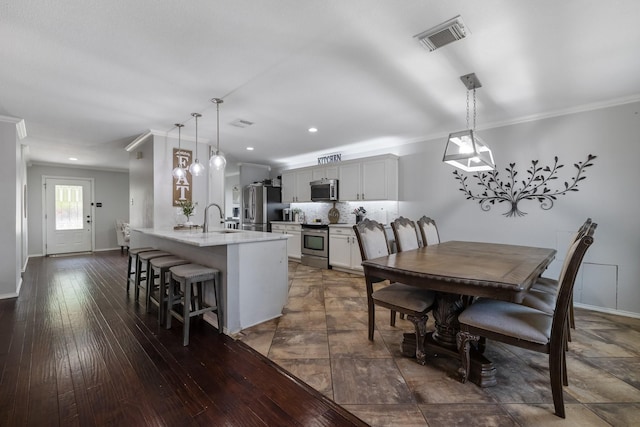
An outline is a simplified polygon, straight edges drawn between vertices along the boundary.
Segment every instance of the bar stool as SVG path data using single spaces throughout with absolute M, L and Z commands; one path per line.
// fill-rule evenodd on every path
M 138 254 L 136 267 L 135 288 L 135 301 L 139 301 L 139 292 L 141 287 L 146 287 L 146 283 L 149 279 L 149 272 L 153 274 L 150 269 L 150 259 L 156 258 L 173 255 L 172 254 L 164 251 L 156 250 L 148 251 L 142 252 Z M 145 281 L 145 284 L 143 285 L 142 281 Z
M 137 259 L 137 255 L 142 252 L 155 250 L 155 248 L 147 247 L 140 248 L 130 248 L 128 251 L 128 256 L 127 279 L 127 295 L 130 288 L 130 284 L 134 283 L 135 286 L 135 271 L 132 267 L 136 266 Z
M 186 264 L 170 268 L 171 278 L 168 295 L 166 328 L 171 329 L 171 319 L 174 317 L 183 322 L 183 346 L 189 345 L 189 326 L 191 317 L 201 316 L 206 312 L 212 311 L 216 313 L 218 322 L 218 330 L 221 335 L 223 329 L 222 316 L 222 305 L 220 301 L 220 271 L 216 269 L 194 264 Z M 213 281 L 213 289 L 215 301 L 215 306 L 206 305 L 203 300 L 203 283 Z M 175 310 L 174 306 L 183 304 L 182 314 Z
M 167 284 L 171 277 L 167 277 L 171 267 L 190 263 L 188 261 L 172 255 L 150 259 L 150 270 L 152 273 L 152 280 L 147 280 L 146 293 L 146 312 L 149 313 L 152 303 L 158 307 L 158 323 L 162 325 L 165 321 L 166 311 L 165 302 L 165 298 L 167 294 Z M 155 279 L 157 276 L 159 280 L 157 285 Z M 157 297 L 155 295 L 155 290 L 159 291 Z

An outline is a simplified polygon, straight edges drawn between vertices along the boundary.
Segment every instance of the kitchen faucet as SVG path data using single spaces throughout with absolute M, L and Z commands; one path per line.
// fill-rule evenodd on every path
M 224 219 L 222 210 L 220 206 L 218 204 L 214 203 L 210 203 L 205 207 L 204 214 L 203 233 L 208 231 L 208 211 L 211 206 L 216 206 L 218 209 L 220 213 L 221 224 L 224 223 Z

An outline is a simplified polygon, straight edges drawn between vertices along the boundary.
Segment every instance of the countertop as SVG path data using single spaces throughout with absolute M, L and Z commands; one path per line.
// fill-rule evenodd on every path
M 287 239 L 289 235 L 277 233 L 261 232 L 222 228 L 216 228 L 204 233 L 200 230 L 180 230 L 166 229 L 138 228 L 133 230 L 141 233 L 163 238 L 199 247 L 204 247 L 243 244 L 249 243 Z

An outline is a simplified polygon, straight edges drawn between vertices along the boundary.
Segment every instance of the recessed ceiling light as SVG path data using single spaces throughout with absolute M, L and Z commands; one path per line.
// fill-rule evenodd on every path
M 318 129 L 314 127 L 310 127 L 308 130 L 308 132 L 313 133 L 314 133 L 318 131 Z
M 74 157 L 69 157 L 68 159 L 72 161 L 77 161 L 78 159 Z
M 253 151 L 254 149 L 254 147 L 246 147 L 246 150 L 249 151 Z

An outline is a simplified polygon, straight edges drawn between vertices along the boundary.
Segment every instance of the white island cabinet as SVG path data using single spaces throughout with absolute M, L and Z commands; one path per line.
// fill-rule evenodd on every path
M 224 318 L 224 332 L 231 335 L 249 327 L 280 316 L 287 300 L 288 290 L 288 275 L 287 236 L 282 234 L 224 229 L 212 230 L 206 233 L 199 231 L 180 231 L 161 229 L 133 229 L 131 235 L 131 247 L 155 247 L 194 263 L 219 269 L 222 277 L 222 294 L 221 299 Z M 205 320 L 217 326 L 216 316 L 206 312 Z M 213 293 L 210 286 L 204 296 L 206 301 L 213 302 Z

